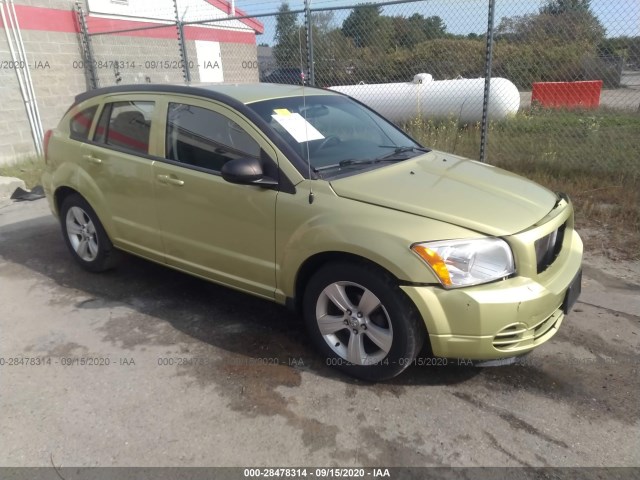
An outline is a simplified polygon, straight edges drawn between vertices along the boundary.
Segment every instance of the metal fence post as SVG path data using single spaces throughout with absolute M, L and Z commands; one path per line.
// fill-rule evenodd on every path
M 184 27 L 183 23 L 180 19 L 178 9 L 177 0 L 174 0 L 174 6 L 176 22 L 177 38 L 179 46 L 179 50 L 182 64 L 183 76 L 185 82 L 189 83 L 191 79 L 189 64 L 186 47 L 184 39 Z
M 80 29 L 83 54 L 84 69 L 89 81 L 89 88 L 94 89 L 98 87 L 97 77 L 95 68 L 93 51 L 92 46 L 91 39 L 88 32 L 85 15 L 80 2 L 76 2 L 76 14 Z
M 495 0 L 489 0 L 488 9 L 488 18 L 486 42 L 485 74 L 482 117 L 481 126 L 481 135 L 480 156 L 479 160 L 486 163 L 487 152 L 488 120 L 489 98 L 490 93 L 491 73 L 493 53 L 494 18 L 495 16 Z
M 313 46 L 312 23 L 310 4 L 311 0 L 305 0 L 305 16 L 307 48 L 307 68 L 309 77 L 308 82 L 310 86 L 315 86 L 315 76 L 314 61 Z

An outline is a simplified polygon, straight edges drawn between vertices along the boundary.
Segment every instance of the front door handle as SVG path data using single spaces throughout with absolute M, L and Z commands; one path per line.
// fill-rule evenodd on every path
M 92 156 L 94 155 L 88 154 L 86 154 L 82 156 L 82 158 L 92 163 L 97 164 L 101 164 L 102 162 L 103 161 L 99 158 Z
M 158 175 L 157 178 L 159 182 L 172 185 L 178 186 L 182 186 L 184 185 L 184 181 L 174 177 L 167 175 Z

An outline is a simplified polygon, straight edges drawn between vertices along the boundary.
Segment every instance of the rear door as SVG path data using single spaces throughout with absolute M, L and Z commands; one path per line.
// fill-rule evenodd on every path
M 109 235 L 116 246 L 143 256 L 162 261 L 164 256 L 156 218 L 152 153 L 159 130 L 155 129 L 157 106 L 154 96 L 142 94 L 109 96 L 102 105 L 97 122 L 90 142 L 83 146 L 82 160 L 103 197 L 101 200 L 110 216 L 108 223 L 110 227 Z
M 275 213 L 277 190 L 250 185 L 228 184 L 219 173 L 225 162 L 235 158 L 246 157 L 260 158 L 266 171 L 277 177 L 276 153 L 260 132 L 236 112 L 215 102 L 190 98 L 170 97 L 174 99 L 163 106 L 166 136 L 164 160 L 154 163 L 154 180 L 156 185 L 157 213 L 163 236 L 167 264 L 267 298 L 273 298 L 275 287 Z

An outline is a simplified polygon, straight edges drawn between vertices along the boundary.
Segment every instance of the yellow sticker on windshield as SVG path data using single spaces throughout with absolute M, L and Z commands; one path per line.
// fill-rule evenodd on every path
M 287 109 L 274 109 L 274 112 L 279 115 L 284 116 L 291 115 L 291 112 Z

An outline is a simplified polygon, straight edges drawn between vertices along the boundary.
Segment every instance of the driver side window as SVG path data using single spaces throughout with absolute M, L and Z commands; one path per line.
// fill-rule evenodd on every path
M 165 157 L 170 160 L 218 172 L 227 161 L 243 157 L 259 158 L 260 152 L 260 146 L 251 136 L 238 125 L 227 117 L 209 109 L 178 103 L 170 103 L 168 110 Z

